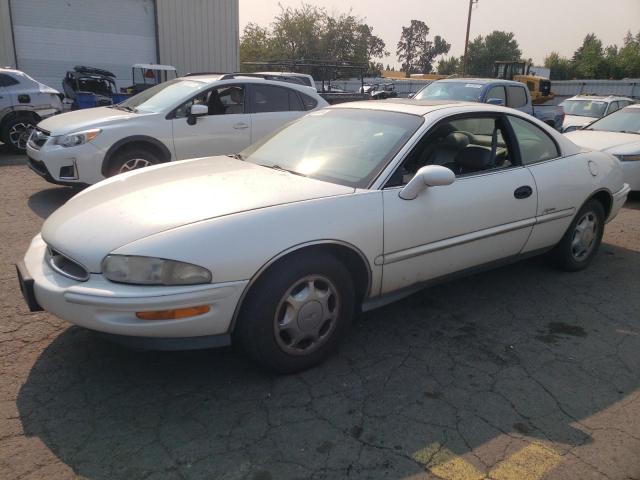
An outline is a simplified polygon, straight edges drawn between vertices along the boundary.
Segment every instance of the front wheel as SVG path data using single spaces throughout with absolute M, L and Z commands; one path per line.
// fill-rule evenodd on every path
M 568 271 L 578 271 L 587 267 L 596 255 L 600 245 L 604 231 L 605 213 L 602 204 L 595 199 L 591 199 L 581 208 L 562 239 L 552 252 L 555 263 L 561 268 Z
M 118 153 L 112 158 L 106 171 L 108 177 L 153 165 L 161 163 L 161 160 L 153 153 L 145 149 L 135 147 L 137 148 L 130 148 Z
M 0 137 L 5 144 L 14 151 L 18 153 L 24 153 L 26 150 L 27 142 L 36 122 L 31 118 L 19 116 L 6 121 L 0 133 Z
M 344 265 L 331 255 L 321 252 L 310 254 L 294 254 L 270 269 L 256 282 L 243 305 L 234 336 L 246 353 L 260 364 L 280 373 L 293 373 L 308 369 L 323 362 L 337 346 L 341 338 L 345 336 L 354 314 L 354 287 L 350 274 Z

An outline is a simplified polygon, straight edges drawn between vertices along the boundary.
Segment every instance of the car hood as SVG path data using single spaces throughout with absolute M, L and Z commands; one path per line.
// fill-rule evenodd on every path
M 115 122 L 126 121 L 140 116 L 141 114 L 134 113 L 107 107 L 99 107 L 95 108 L 83 109 L 65 113 L 48 118 L 39 123 L 38 127 L 50 132 L 52 136 L 64 135 L 70 133 L 94 128 L 98 128 Z
M 640 151 L 640 135 L 631 133 L 627 133 L 587 130 L 572 131 L 564 135 L 574 143 L 590 149 L 602 151 L 613 154 L 622 154 L 635 153 L 635 150 Z
M 352 193 L 353 188 L 316 180 L 222 156 L 190 160 L 155 166 L 114 177 L 99 183 L 75 196 L 50 216 L 43 225 L 42 236 L 47 244 L 84 265 L 92 272 L 99 272 L 102 259 L 113 250 L 132 242 L 163 231 L 200 221 L 283 204 Z
M 599 119 L 596 118 L 582 116 L 570 115 L 565 115 L 563 123 L 563 128 L 571 127 L 572 126 L 576 126 L 580 127 L 585 126 Z

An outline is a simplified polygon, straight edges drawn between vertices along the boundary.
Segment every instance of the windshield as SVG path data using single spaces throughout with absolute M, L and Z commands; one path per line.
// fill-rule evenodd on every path
M 192 95 L 197 93 L 205 84 L 198 81 L 179 79 L 175 79 L 149 88 L 119 104 L 116 108 L 121 108 L 138 112 L 153 113 L 158 113 L 175 106 L 182 101 L 186 100 Z
M 609 115 L 591 124 L 586 130 L 606 131 L 630 133 L 636 133 L 640 134 L 640 108 L 625 108 Z
M 603 116 L 607 106 L 606 102 L 589 100 L 567 100 L 560 104 L 564 109 L 566 115 L 584 116 L 587 117 L 599 118 Z
M 483 85 L 478 83 L 458 82 L 433 82 L 416 94 L 414 99 L 419 100 L 452 100 L 478 102 L 480 101 Z
M 413 134 L 423 122 L 423 118 L 419 116 L 393 112 L 344 108 L 320 110 L 309 114 L 242 152 L 240 157 L 247 161 L 268 167 L 282 169 L 297 174 L 356 188 L 367 188 L 372 181 Z

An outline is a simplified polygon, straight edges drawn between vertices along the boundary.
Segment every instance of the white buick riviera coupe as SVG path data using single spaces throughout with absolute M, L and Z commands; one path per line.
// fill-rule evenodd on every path
M 615 216 L 629 193 L 619 161 L 609 154 L 582 149 L 533 117 L 508 108 L 480 104 L 392 100 L 344 104 L 312 112 L 234 156 L 208 157 L 154 166 L 113 177 L 83 191 L 50 216 L 17 268 L 22 289 L 31 310 L 43 309 L 75 324 L 145 348 L 172 349 L 218 346 L 237 341 L 257 362 L 279 372 L 295 372 L 314 366 L 326 358 L 345 334 L 355 313 L 385 304 L 430 283 L 463 272 L 548 251 L 560 267 L 573 272 L 587 266 L 597 252 L 606 222 Z

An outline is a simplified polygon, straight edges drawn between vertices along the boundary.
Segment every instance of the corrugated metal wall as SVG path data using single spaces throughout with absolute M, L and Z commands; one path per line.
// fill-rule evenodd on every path
M 230 72 L 237 71 L 239 66 L 239 0 L 156 0 L 158 24 L 158 40 L 160 63 L 175 65 L 181 75 L 191 72 Z
M 15 61 L 10 14 L 9 5 L 9 0 L 0 0 L 0 66 L 10 66 L 15 67 Z

